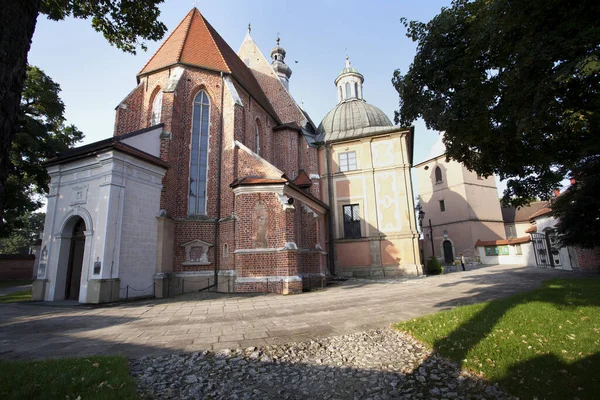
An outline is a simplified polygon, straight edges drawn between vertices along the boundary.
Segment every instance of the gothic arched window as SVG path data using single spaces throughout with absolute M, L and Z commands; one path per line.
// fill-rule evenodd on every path
M 436 183 L 441 183 L 443 181 L 442 176 L 442 172 L 440 168 L 441 167 L 436 167 L 435 172 L 435 177 Z
M 162 91 L 160 91 L 156 94 L 155 98 L 153 102 L 152 109 L 151 126 L 157 125 L 161 122 L 162 104 Z
M 345 98 L 347 99 L 351 98 L 351 87 L 350 83 L 347 82 L 345 85 Z
M 202 90 L 194 97 L 193 111 L 190 162 L 190 182 L 188 208 L 188 215 L 206 214 L 206 203 L 207 159 L 209 129 L 210 101 L 206 92 Z
M 260 155 L 260 131 L 258 122 L 256 122 L 255 127 L 255 135 L 254 139 L 255 153 L 258 155 Z

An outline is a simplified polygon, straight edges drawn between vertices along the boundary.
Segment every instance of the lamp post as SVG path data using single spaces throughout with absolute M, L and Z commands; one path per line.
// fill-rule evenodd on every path
M 432 255 L 433 256 L 435 257 L 434 245 L 433 238 L 433 231 L 431 221 L 431 219 L 429 219 L 430 238 L 431 243 Z
M 419 226 L 421 229 L 422 232 L 423 230 L 423 222 L 425 214 L 419 201 L 416 207 L 414 207 L 418 210 L 418 214 Z M 432 256 L 435 256 L 433 237 L 433 231 L 432 226 L 431 219 L 429 219 L 429 236 L 431 244 Z

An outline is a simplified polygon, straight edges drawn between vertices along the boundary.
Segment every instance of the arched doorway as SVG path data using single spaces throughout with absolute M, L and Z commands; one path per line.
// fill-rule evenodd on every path
M 78 217 L 74 225 L 70 242 L 69 257 L 66 279 L 65 290 L 65 299 L 75 300 L 79 299 L 81 277 L 85 243 L 85 223 L 82 218 Z
M 444 240 L 443 243 L 444 261 L 447 263 L 453 263 L 454 259 L 453 248 L 452 243 L 448 240 Z

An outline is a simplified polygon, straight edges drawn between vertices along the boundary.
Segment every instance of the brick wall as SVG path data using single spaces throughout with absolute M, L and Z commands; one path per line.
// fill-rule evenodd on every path
M 28 280 L 33 278 L 33 270 L 35 259 L 35 255 L 0 255 L 0 281 L 15 280 Z
M 303 169 L 308 173 L 318 173 L 316 149 L 307 147 L 306 141 L 296 130 L 290 129 L 273 132 L 273 127 L 279 123 L 270 115 L 233 79 L 234 86 L 244 105 L 235 104 L 219 73 L 186 67 L 178 82 L 174 92 L 162 92 L 169 79 L 169 69 L 147 75 L 122 103 L 128 105 L 118 109 L 115 124 L 115 136 L 150 126 L 152 103 L 157 95 L 163 95 L 161 121 L 164 125 L 164 133 L 160 145 L 160 157 L 170 165 L 163 181 L 160 206 L 175 221 L 173 271 L 212 271 L 217 260 L 221 270 L 236 269 L 239 277 L 245 274 L 298 274 L 299 259 L 295 251 L 292 258 L 285 252 L 267 257 L 256 255 L 240 258 L 234 255 L 235 249 L 251 249 L 252 230 L 251 211 L 257 200 L 265 201 L 269 214 L 269 247 L 280 248 L 288 242 L 304 241 L 307 247 L 313 249 L 319 233 L 314 222 L 294 210 L 284 210 L 275 194 L 259 194 L 235 197 L 229 185 L 237 178 L 247 176 L 273 176 L 276 172 L 246 152 L 233 147 L 234 140 L 238 140 L 250 149 L 255 150 L 255 126 L 260 128 L 260 156 L 290 175 L 297 176 L 299 169 Z M 189 172 L 193 103 L 194 98 L 200 90 L 205 90 L 211 102 L 210 109 L 207 183 L 206 192 L 206 216 L 188 216 Z M 268 90 L 274 107 L 285 122 L 301 123 L 304 118 L 288 93 L 279 93 L 280 81 L 270 81 L 274 86 Z M 212 245 L 208 253 L 210 265 L 183 265 L 186 251 L 181 245 L 195 239 L 199 239 Z M 218 179 L 221 172 L 220 209 L 217 211 Z M 219 226 L 219 244 L 215 244 L 215 231 L 218 218 L 222 220 Z M 307 256 L 307 265 L 317 265 L 314 257 Z M 319 192 L 315 184 L 310 192 L 318 196 Z M 249 290 L 253 285 L 241 285 L 238 289 Z M 289 288 L 296 288 L 298 282 L 289 282 Z M 301 229 L 304 222 L 309 224 L 305 232 Z M 222 142 L 219 164 L 219 138 Z M 222 253 L 227 243 L 227 257 Z M 221 108 L 221 94 L 223 90 L 223 104 Z M 297 232 L 303 232 L 303 240 Z
M 125 99 L 116 107 L 116 112 L 114 132 L 114 136 L 122 135 L 142 128 L 141 123 L 141 116 L 140 112 L 144 106 L 144 90 L 145 86 L 143 80 L 133 91 L 129 93 Z
M 590 249 L 576 248 L 577 257 L 580 268 L 582 271 L 600 273 L 600 247 L 595 247 L 597 248 Z

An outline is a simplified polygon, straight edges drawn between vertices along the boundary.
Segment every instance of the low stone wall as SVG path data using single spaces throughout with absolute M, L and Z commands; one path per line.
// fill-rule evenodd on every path
M 0 281 L 13 280 L 28 280 L 33 278 L 33 271 L 35 260 L 35 255 L 0 255 Z

